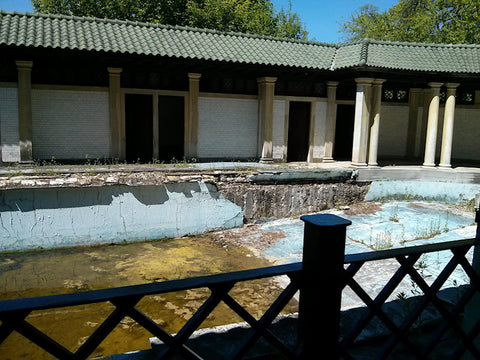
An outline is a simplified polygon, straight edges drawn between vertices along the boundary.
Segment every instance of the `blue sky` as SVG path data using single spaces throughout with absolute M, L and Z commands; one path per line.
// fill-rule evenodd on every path
M 292 0 L 292 10 L 298 13 L 310 34 L 315 40 L 324 42 L 333 43 L 343 41 L 342 35 L 338 32 L 340 23 L 350 18 L 351 14 L 355 12 L 359 7 L 367 3 L 377 6 L 381 11 L 389 8 L 398 2 L 398 0 L 338 0 L 334 1 L 330 0 Z M 9 10 L 9 11 L 32 12 L 31 0 L 0 0 L 0 9 Z M 288 8 L 289 0 L 272 0 L 274 6 L 279 10 L 282 6 Z

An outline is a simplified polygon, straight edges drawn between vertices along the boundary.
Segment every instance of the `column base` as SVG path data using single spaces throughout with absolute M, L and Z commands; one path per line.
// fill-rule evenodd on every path
M 352 167 L 353 166 L 362 167 L 366 167 L 368 166 L 367 163 L 361 163 L 351 162 Z
M 335 161 L 333 157 L 324 157 L 322 162 L 325 163 L 331 163 L 335 162 Z
M 378 163 L 372 163 L 374 164 L 368 163 L 368 167 L 371 168 L 379 168 Z
M 273 158 L 261 158 L 259 162 L 261 163 L 272 164 L 274 162 Z
M 435 163 L 423 163 L 422 166 L 428 168 L 434 168 L 436 166 Z
M 452 167 L 451 164 L 439 164 L 440 169 L 441 168 L 448 169 Z

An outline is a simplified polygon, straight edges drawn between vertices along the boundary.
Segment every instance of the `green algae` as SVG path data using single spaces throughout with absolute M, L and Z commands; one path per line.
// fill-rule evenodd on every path
M 246 248 L 216 240 L 214 236 L 202 236 L 119 245 L 101 246 L 0 254 L 0 300 L 68 293 L 178 279 L 262 267 L 272 265 L 268 261 L 255 256 Z M 110 302 L 32 312 L 26 320 L 72 351 L 77 350 L 114 309 Z M 201 289 L 143 297 L 136 307 L 149 316 L 158 324 L 171 333 L 176 333 L 210 295 L 210 290 Z M 92 355 L 101 356 L 150 348 L 149 339 L 152 335 L 127 316 L 102 343 Z M 271 278 L 237 284 L 229 293 L 255 317 L 259 318 L 282 290 Z M 0 347 L 0 352 L 5 359 L 50 359 L 54 358 L 17 333 L 13 333 Z M 209 327 L 241 321 L 239 317 L 222 302 L 207 318 L 200 327 Z M 296 304 L 292 302 L 285 312 L 297 311 Z

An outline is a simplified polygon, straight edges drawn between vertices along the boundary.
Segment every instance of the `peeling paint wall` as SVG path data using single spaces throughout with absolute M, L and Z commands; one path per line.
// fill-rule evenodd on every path
M 243 213 L 240 207 L 225 199 L 217 190 L 216 186 L 202 182 L 188 182 L 157 185 L 132 186 L 118 185 L 98 187 L 13 189 L 0 191 L 0 251 L 64 247 L 70 246 L 138 241 L 203 233 L 208 231 L 241 226 L 243 222 Z

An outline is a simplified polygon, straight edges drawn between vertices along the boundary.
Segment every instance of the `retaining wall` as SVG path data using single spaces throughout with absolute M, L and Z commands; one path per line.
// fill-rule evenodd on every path
M 122 185 L 80 188 L 76 187 L 56 188 L 15 189 L 0 191 L 0 251 L 6 251 L 45 248 L 138 241 L 198 234 L 214 230 L 236 227 L 243 225 L 243 214 L 241 208 L 227 200 L 219 193 L 214 185 L 200 182 L 174 183 L 154 186 L 150 185 L 134 187 Z
M 321 171 L 264 173 L 250 172 L 223 172 L 171 173 L 155 171 L 149 172 L 115 172 L 107 171 L 93 174 L 81 173 L 12 176 L 0 178 L 0 251 L 6 251 L 139 241 L 199 234 L 211 231 L 241 226 L 245 222 L 252 222 L 265 218 L 277 218 L 297 216 L 364 200 L 369 183 L 357 183 L 351 180 L 352 170 L 344 171 Z

